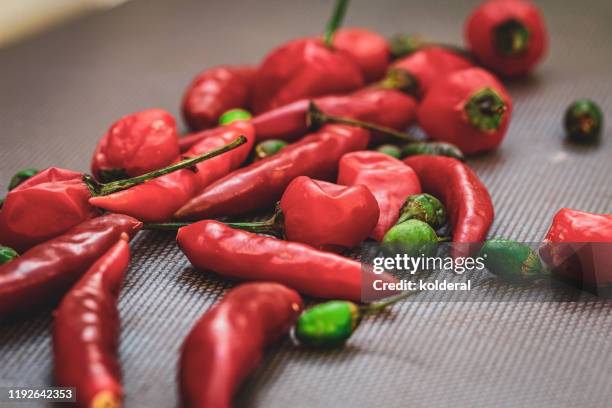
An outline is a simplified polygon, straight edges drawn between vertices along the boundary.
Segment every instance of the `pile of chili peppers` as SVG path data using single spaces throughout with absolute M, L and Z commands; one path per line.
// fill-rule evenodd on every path
M 177 230 L 177 243 L 196 269 L 212 271 L 229 279 L 250 282 L 238 285 L 196 323 L 182 346 L 179 375 L 182 402 L 185 407 L 229 407 L 237 387 L 260 361 L 265 347 L 289 332 L 293 325 L 298 342 L 315 348 L 343 345 L 366 315 L 380 311 L 409 295 L 388 291 L 378 293 L 379 301 L 359 306 L 371 281 L 396 282 L 388 272 L 378 275 L 341 253 L 370 238 L 388 245 L 428 253 L 440 240 L 453 239 L 453 257 L 478 251 L 489 255 L 488 270 L 512 281 L 538 279 L 545 269 L 533 249 L 501 238 L 484 242 L 495 214 L 487 188 L 465 162 L 465 156 L 494 150 L 501 145 L 511 120 L 513 101 L 497 76 L 523 76 L 534 68 L 546 51 L 547 37 L 541 13 L 526 0 L 491 0 L 474 10 L 466 25 L 467 50 L 402 35 L 389 41 L 366 29 L 340 28 L 349 0 L 339 0 L 324 33 L 291 41 L 273 50 L 256 66 L 219 66 L 199 72 L 186 89 L 181 108 L 186 125 L 194 132 L 180 137 L 174 117 L 161 108 L 128 114 L 114 123 L 98 142 L 91 164 L 92 175 L 54 167 L 43 170 L 25 169 L 14 176 L 0 211 L 0 319 L 26 317 L 44 305 L 60 302 L 54 315 L 53 344 L 57 385 L 76 387 L 79 405 L 119 407 L 123 398 L 118 350 L 119 324 L 117 301 L 130 256 L 128 241 L 140 228 Z M 562 208 L 556 216 L 541 251 L 543 262 L 559 275 L 576 279 L 574 263 L 588 258 L 594 249 L 574 246 L 559 248 L 555 243 L 612 242 L 612 217 Z M 585 141 L 599 138 L 602 114 L 593 102 L 582 101 L 569 109 L 565 120 L 572 139 Z M 584 265 L 580 278 L 589 284 L 612 283 L 609 271 L 595 271 Z M 228 221 L 226 217 L 249 216 L 259 210 L 275 212 L 265 221 Z M 301 314 L 303 302 L 299 294 L 330 300 Z M 428 139 L 416 138 L 405 130 L 417 123 Z M 453 238 L 439 238 L 436 232 L 447 224 Z

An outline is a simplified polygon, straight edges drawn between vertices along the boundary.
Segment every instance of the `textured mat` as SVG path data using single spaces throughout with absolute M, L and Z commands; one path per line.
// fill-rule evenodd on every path
M 395 307 L 392 317 L 367 318 L 344 350 L 322 353 L 296 349 L 287 341 L 267 355 L 265 362 L 240 390 L 236 405 L 244 407 L 492 407 L 541 407 L 610 407 L 612 367 L 611 306 L 595 302 L 486 302 L 452 303 L 412 302 Z M 96 141 L 114 120 L 129 112 L 155 106 L 177 113 L 182 90 L 196 71 L 215 64 L 256 62 L 273 46 L 291 38 L 312 34 L 323 26 L 332 3 L 328 1 L 169 1 L 135 0 L 106 13 L 82 19 L 33 40 L 0 50 L 0 189 L 5 191 L 9 178 L 17 168 L 55 165 L 86 171 Z M 595 212 L 612 212 L 612 52 L 608 41 L 612 36 L 612 3 L 603 1 L 560 2 L 551 0 L 541 3 L 551 34 L 551 52 L 534 77 L 507 84 L 517 106 L 506 141 L 498 152 L 469 161 L 491 191 L 497 214 L 490 235 L 532 241 L 541 240 L 555 211 L 564 206 Z M 120 349 L 129 407 L 171 407 L 176 405 L 175 370 L 180 343 L 197 317 L 212 305 L 231 284 L 191 269 L 169 234 L 141 233 L 133 243 L 134 257 L 120 301 L 123 329 Z M 400 31 L 421 32 L 443 41 L 460 42 L 462 21 L 476 2 L 439 1 L 434 2 L 354 0 L 347 19 L 349 25 L 370 27 L 387 35 Z M 28 321 L 0 326 L 0 386 L 52 384 L 49 310 Z M 575 148 L 562 142 L 561 116 L 569 100 L 587 95 L 600 103 L 607 117 L 604 143 L 597 148 Z

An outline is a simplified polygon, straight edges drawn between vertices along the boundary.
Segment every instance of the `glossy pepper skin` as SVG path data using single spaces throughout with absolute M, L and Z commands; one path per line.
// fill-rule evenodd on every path
M 325 45 L 323 41 L 319 39 L 306 38 L 292 41 L 276 49 L 264 59 L 255 75 L 251 103 L 251 107 L 256 115 L 301 99 L 333 94 L 340 94 L 350 92 L 362 87 L 365 82 L 359 67 L 347 53 L 340 50 L 335 50 Z
M 37 244 L 59 235 L 76 225 L 99 214 L 98 210 L 88 204 L 90 193 L 83 181 L 83 174 L 65 169 L 52 167 L 42 171 L 20 184 L 7 195 L 0 216 L 0 243 L 21 252 Z
M 527 0 L 491 0 L 483 3 L 474 10 L 467 20 L 465 27 L 465 37 L 470 50 L 483 65 L 504 76 L 513 77 L 527 74 L 540 62 L 547 49 L 548 43 L 548 37 L 543 17 L 537 6 Z
M 141 175 L 166 166 L 174 161 L 179 154 L 178 133 L 175 120 L 171 114 L 161 109 L 150 109 L 128 115 L 115 122 L 99 142 L 92 158 L 91 169 L 92 174 L 96 179 L 104 182 Z
M 500 145 L 506 133 L 512 112 L 512 101 L 504 87 L 494 76 L 480 68 L 471 68 L 451 73 L 432 85 L 419 106 L 417 114 L 419 124 L 431 139 L 437 140 L 454 144 L 466 154 L 472 154 L 492 150 Z
M 180 357 L 179 378 L 183 408 L 228 408 L 232 406 L 232 398 L 242 381 L 259 365 L 266 347 L 288 333 L 302 309 L 302 299 L 295 291 L 278 283 L 245 283 L 231 290 L 211 309 L 205 312 L 192 329 L 183 344 Z
M 316 248 L 325 249 L 352 248 L 366 239 L 376 225 L 379 218 L 379 205 L 375 197 L 365 185 L 356 185 L 346 186 L 313 179 L 305 176 L 301 176 L 294 179 L 286 189 L 280 201 L 280 208 L 283 214 L 286 239 L 293 241 L 305 243 Z
M 422 98 L 434 83 L 440 80 L 450 73 L 472 67 L 473 65 L 468 59 L 453 51 L 445 48 L 435 46 L 431 46 L 419 50 L 394 62 L 391 66 L 392 69 L 400 69 L 408 73 L 416 82 L 415 96 Z
M 66 295 L 54 314 L 53 337 L 54 370 L 57 384 L 63 387 L 75 387 L 78 405 L 84 407 L 119 407 L 123 396 L 118 355 L 118 347 L 120 326 L 117 300 L 124 275 L 128 267 L 130 254 L 127 234 L 123 235 L 120 240 L 98 259 Z
M 379 80 L 384 76 L 391 57 L 390 52 L 389 45 L 386 38 L 379 34 L 363 28 L 340 28 L 334 35 L 333 40 L 333 44 L 335 48 L 348 54 L 359 67 L 367 84 Z
M 422 156 L 412 156 L 404 160 L 418 175 L 423 191 L 433 195 L 441 200 L 446 207 L 453 233 L 452 241 L 455 245 L 452 252 L 453 256 L 466 256 L 472 249 L 470 243 L 483 242 L 494 218 L 494 210 L 492 201 L 488 191 L 476 174 L 465 164 L 453 158 L 438 156 L 420 155 Z
M 201 130 L 216 126 L 221 115 L 228 110 L 236 108 L 248 108 L 251 87 L 256 70 L 255 66 L 219 66 L 202 71 L 196 76 L 187 88 L 183 97 L 182 106 L 182 114 L 187 124 L 192 131 Z
M 374 229 L 370 231 L 370 236 L 380 242 L 385 234 L 396 222 L 399 216 L 399 211 L 407 197 L 421 192 L 420 182 L 415 172 L 407 165 L 401 161 L 382 153 L 371 151 L 359 151 L 346 154 L 341 158 L 339 166 L 338 184 L 351 186 L 364 185 L 373 193 L 380 209 L 380 215 Z
M 323 298 L 361 301 L 363 292 L 375 278 L 386 282 L 396 282 L 395 278 L 387 274 L 375 275 L 362 267 L 359 262 L 329 252 L 321 251 L 304 244 L 285 241 L 234 229 L 216 221 L 204 220 L 179 229 L 177 240 L 181 249 L 196 268 L 203 270 L 211 270 L 225 277 L 239 280 L 256 281 L 274 281 L 285 285 L 307 295 Z M 376 296 L 388 296 L 390 293 L 376 292 Z
M 280 150 L 277 154 L 230 173 L 207 187 L 175 213 L 175 217 L 181 219 L 200 219 L 218 216 L 240 215 L 256 210 L 272 207 L 281 197 L 285 189 L 295 177 L 306 176 L 323 180 L 333 180 L 336 175 L 338 161 L 342 155 L 351 151 L 365 149 L 369 141 L 369 133 L 359 128 L 333 125 L 327 126 L 295 143 Z
M 110 214 L 88 220 L 76 226 L 58 237 L 34 247 L 12 261 L 0 266 L 0 318 L 31 310 L 62 295 L 66 291 L 87 271 L 90 266 L 118 241 L 122 233 L 132 236 L 143 226 L 139 221 L 125 215 Z
M 608 286 L 612 284 L 612 272 L 610 268 L 612 264 L 612 214 L 598 214 L 566 208 L 562 208 L 554 216 L 550 227 L 544 239 L 540 252 L 541 258 L 554 274 L 589 287 L 597 287 Z

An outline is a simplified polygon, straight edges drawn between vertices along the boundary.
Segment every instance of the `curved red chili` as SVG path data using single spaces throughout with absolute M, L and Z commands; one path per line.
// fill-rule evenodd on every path
M 304 294 L 320 298 L 341 299 L 361 301 L 363 293 L 369 293 L 373 281 L 396 282 L 395 278 L 385 273 L 377 275 L 365 268 L 357 261 L 329 252 L 321 251 L 305 244 L 285 241 L 232 228 L 220 222 L 209 220 L 205 220 L 180 228 L 177 235 L 178 244 L 193 265 L 200 270 L 210 270 L 228 278 L 251 281 L 272 281 L 286 285 Z M 375 295 L 383 297 L 389 295 L 388 291 L 381 291 Z
M 185 120 L 191 130 L 200 130 L 216 126 L 221 115 L 227 110 L 237 108 L 247 108 L 249 103 L 250 91 L 256 70 L 255 66 L 219 66 L 202 71 L 192 81 L 184 93 L 182 104 L 182 113 Z
M 430 138 L 454 144 L 467 154 L 471 154 L 495 149 L 500 145 L 506 133 L 512 112 L 512 100 L 503 85 L 491 74 L 480 68 L 471 68 L 453 72 L 432 85 L 419 105 L 417 116 L 419 124 Z
M 404 160 L 418 175 L 423 191 L 431 194 L 440 199 L 446 205 L 453 233 L 453 243 L 461 244 L 453 247 L 453 256 L 464 256 L 471 250 L 470 246 L 465 244 L 483 242 L 493 221 L 494 215 L 493 204 L 487 189 L 475 173 L 465 164 L 453 158 L 440 156 L 419 155 L 421 156 L 412 156 Z
M 518 76 L 527 74 L 540 62 L 547 49 L 548 41 L 544 18 L 536 5 L 526 0 L 494 0 L 484 2 L 475 9 L 466 21 L 465 30 L 465 37 L 471 51 L 483 65 L 504 76 Z
M 125 116 L 113 124 L 97 145 L 92 161 L 91 168 L 92 174 L 95 178 L 104 182 L 141 175 L 166 166 L 173 162 L 179 154 L 178 133 L 175 120 L 170 113 L 160 109 L 150 109 Z
M 120 407 L 122 399 L 122 389 L 117 347 L 120 327 L 117 300 L 122 282 L 129 263 L 130 254 L 127 234 L 122 234 L 121 239 L 98 259 L 66 295 L 54 314 L 53 339 L 54 369 L 57 384 L 62 387 L 75 387 L 78 404 L 83 407 Z
M 12 261 L 0 266 L 0 319 L 10 315 L 31 310 L 62 295 L 66 291 L 86 272 L 88 268 L 119 240 L 122 233 L 134 235 L 143 225 L 135 219 L 124 215 L 110 214 L 88 220 L 76 226 L 65 233 L 49 241 L 34 247 Z
M 341 158 L 339 166 L 338 183 L 344 185 L 362 185 L 368 188 L 374 196 L 380 209 L 380 215 L 374 229 L 370 232 L 370 236 L 380 242 L 385 234 L 397 221 L 399 217 L 399 211 L 407 197 L 421 192 L 420 182 L 415 172 L 406 164 L 386 154 L 373 151 L 359 151 L 346 154 Z
M 275 155 L 234 171 L 210 185 L 176 212 L 175 216 L 180 219 L 198 219 L 219 216 L 239 215 L 273 206 L 288 185 L 295 177 L 303 175 L 322 180 L 333 180 L 336 174 L 338 161 L 342 155 L 351 151 L 366 149 L 369 139 L 369 132 L 353 127 L 333 125 L 327 126 L 295 143 L 284 148 Z
M 285 235 L 288 240 L 305 243 L 316 248 L 328 249 L 351 248 L 357 245 L 367 238 L 379 219 L 379 207 L 376 199 L 367 187 L 362 185 L 356 185 L 348 187 L 300 176 L 295 178 L 288 186 L 283 194 L 279 204 L 283 214 Z
M 431 46 L 419 50 L 394 62 L 391 66 L 392 69 L 400 69 L 408 73 L 415 82 L 417 87 L 416 91 L 416 95 L 422 98 L 432 85 L 450 73 L 474 66 L 470 61 L 456 52 L 442 47 Z
M 335 48 L 348 54 L 356 63 L 360 69 L 366 82 L 368 83 L 379 80 L 384 76 L 391 57 L 389 45 L 385 37 L 379 34 L 363 28 L 341 28 L 333 35 L 333 44 Z
M 302 299 L 295 291 L 275 283 L 251 283 L 241 285 L 231 290 L 212 309 L 205 312 L 192 329 L 182 345 L 179 373 L 182 404 L 185 408 L 228 408 L 232 406 L 232 398 L 240 384 L 260 363 L 264 349 L 288 332 L 297 319 L 302 309 Z

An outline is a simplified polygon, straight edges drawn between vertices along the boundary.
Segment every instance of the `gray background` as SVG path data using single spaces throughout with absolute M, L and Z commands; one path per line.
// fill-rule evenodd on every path
M 367 318 L 344 350 L 324 353 L 293 348 L 288 340 L 267 356 L 264 363 L 246 383 L 236 399 L 239 406 L 270 407 L 387 406 L 391 407 L 498 406 L 609 406 L 612 395 L 612 318 L 609 305 L 598 303 L 479 302 L 463 303 L 415 303 L 396 306 L 393 317 Z M 19 168 L 57 166 L 86 171 L 95 143 L 113 121 L 126 113 L 159 106 L 177 114 L 182 91 L 194 73 L 215 64 L 256 62 L 272 47 L 294 37 L 314 34 L 321 29 L 331 8 L 331 1 L 163 1 L 139 0 L 98 15 L 87 17 L 27 42 L 0 50 L 0 190 L 5 190 L 10 176 Z M 491 191 L 497 215 L 490 235 L 532 241 L 541 240 L 555 211 L 564 206 L 595 212 L 612 212 L 612 134 L 608 120 L 603 144 L 597 148 L 576 148 L 563 143 L 560 122 L 565 107 L 572 98 L 588 96 L 599 102 L 609 120 L 612 116 L 612 3 L 605 1 L 541 2 L 551 35 L 551 51 L 533 77 L 507 84 L 517 107 L 506 139 L 500 151 L 469 161 Z M 167 407 L 176 405 L 175 369 L 180 343 L 197 317 L 217 300 L 231 284 L 193 270 L 168 234 L 141 233 L 133 244 L 134 257 L 120 301 L 122 321 L 121 353 L 128 407 Z M 463 21 L 476 2 L 440 1 L 434 2 L 353 0 L 346 25 L 367 27 L 388 35 L 401 31 L 423 33 L 440 40 L 460 42 Z M 29 321 L 0 326 L 0 385 L 44 385 L 52 383 L 49 328 L 51 321 L 48 310 Z

